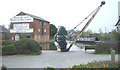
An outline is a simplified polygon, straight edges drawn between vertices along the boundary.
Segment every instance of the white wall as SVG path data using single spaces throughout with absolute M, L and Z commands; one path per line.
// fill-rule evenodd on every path
M 118 18 L 120 15 L 120 0 L 118 3 Z
M 120 0 L 118 3 L 118 19 L 120 19 L 119 17 L 120 15 Z M 118 30 L 120 30 L 120 23 L 119 21 L 117 28 L 118 26 Z

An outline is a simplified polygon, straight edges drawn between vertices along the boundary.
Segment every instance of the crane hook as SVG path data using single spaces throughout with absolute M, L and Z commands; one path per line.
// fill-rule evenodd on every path
M 102 1 L 100 6 L 104 5 L 105 3 L 105 1 Z

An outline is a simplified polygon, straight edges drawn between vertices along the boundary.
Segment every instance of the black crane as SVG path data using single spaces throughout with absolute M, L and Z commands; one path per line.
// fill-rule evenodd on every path
M 68 52 L 72 46 L 85 30 L 96 15 L 102 6 L 103 5 L 105 4 L 105 1 L 102 1 L 100 6 L 97 7 L 93 12 L 89 14 L 84 20 L 78 24 L 76 27 L 73 28 L 71 31 L 77 28 L 80 24 L 83 23 L 86 19 L 92 15 L 92 16 L 89 20 L 85 25 L 82 30 L 79 32 L 79 34 L 77 35 L 77 38 L 70 44 L 69 48 L 66 47 L 67 43 L 66 43 L 66 38 L 64 34 L 57 34 L 55 35 L 55 40 L 58 44 L 60 46 L 61 52 Z M 94 14 L 93 13 L 94 13 Z M 93 14 L 93 15 L 92 14 Z M 59 31 L 59 30 L 58 31 Z

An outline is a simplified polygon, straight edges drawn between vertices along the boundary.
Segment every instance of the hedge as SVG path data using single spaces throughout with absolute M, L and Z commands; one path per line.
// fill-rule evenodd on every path
M 30 54 L 34 53 L 41 54 L 41 47 L 39 43 L 34 40 L 30 39 L 22 39 L 18 41 L 17 41 L 15 45 L 18 51 L 18 54 Z
M 15 41 L 5 40 L 7 41 L 3 41 L 2 44 L 3 45 L 8 45 L 15 44 L 16 41 Z
M 16 41 L 6 41 L 3 43 L 2 50 L 2 55 L 9 55 L 22 54 L 37 54 L 35 55 L 41 54 L 41 47 L 39 43 L 34 40 L 30 39 L 21 39 L 21 40 L 14 42 Z
M 2 55 L 12 55 L 17 54 L 17 51 L 16 46 L 15 46 L 12 44 L 8 45 L 2 46 Z
M 109 53 L 107 54 L 111 53 L 111 50 L 115 50 L 117 52 L 119 51 L 118 47 L 119 48 L 118 44 L 120 44 L 120 42 L 116 41 L 110 41 L 112 42 L 108 41 L 110 42 L 99 43 L 97 44 L 95 49 L 95 53 Z

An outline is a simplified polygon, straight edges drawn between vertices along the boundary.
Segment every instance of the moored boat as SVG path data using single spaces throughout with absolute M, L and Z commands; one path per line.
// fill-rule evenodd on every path
M 81 37 L 77 39 L 76 43 L 80 43 L 91 44 L 95 44 L 99 42 L 101 42 L 99 38 L 98 37 L 88 36 L 86 37 Z

